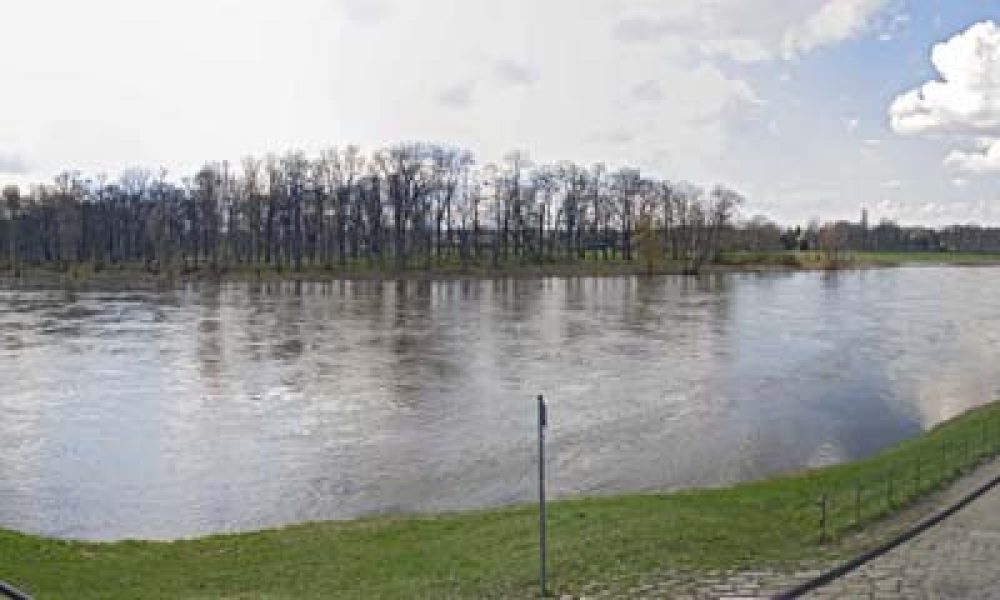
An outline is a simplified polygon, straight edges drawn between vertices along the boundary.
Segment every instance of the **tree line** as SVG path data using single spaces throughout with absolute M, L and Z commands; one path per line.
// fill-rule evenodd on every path
M 470 151 L 439 145 L 408 142 L 365 154 L 356 146 L 329 149 L 312 158 L 301 152 L 245 158 L 237 166 L 226 162 L 210 163 L 178 183 L 168 179 L 166 170 L 127 169 L 114 181 L 104 177 L 88 178 L 75 171 L 63 172 L 49 185 L 38 185 L 25 192 L 13 185 L 3 189 L 0 207 L 0 263 L 15 271 L 42 264 L 66 270 L 82 264 L 98 270 L 116 265 L 140 264 L 153 273 L 248 268 L 300 272 L 307 269 L 393 268 L 397 269 L 479 265 L 498 268 L 507 265 L 557 262 L 635 260 L 639 252 L 684 264 L 686 270 L 695 272 L 726 244 L 742 196 L 723 186 L 707 188 L 646 177 L 634 168 L 583 167 L 573 163 L 533 164 L 524 153 L 514 152 L 498 164 L 477 165 Z
M 821 225 L 815 221 L 809 224 L 806 228 L 798 227 L 786 230 L 780 237 L 781 247 L 791 250 L 813 250 L 835 253 L 855 251 L 888 252 L 1000 252 L 1000 228 L 968 224 L 934 228 L 922 226 L 902 226 L 886 218 L 870 227 L 865 216 L 858 222 L 841 221 L 829 222 Z
M 174 182 L 163 169 L 128 168 L 115 181 L 67 170 L 50 183 L 26 189 L 7 185 L 0 196 L 0 268 L 16 273 L 37 265 L 69 270 L 82 266 L 95 270 L 137 264 L 153 273 L 222 272 L 233 268 L 280 271 L 375 269 L 498 268 L 516 265 L 609 261 L 675 264 L 685 272 L 695 273 L 723 252 L 821 251 L 834 254 L 846 251 L 1000 251 L 1000 229 L 968 225 L 941 228 L 905 227 L 884 220 L 870 227 L 865 213 L 859 222 L 839 221 L 784 229 L 763 216 L 737 220 L 743 196 L 725 186 L 706 187 L 644 176 L 637 168 L 609 169 L 601 164 L 584 167 L 571 162 L 536 164 L 517 151 L 497 163 L 479 165 L 467 150 L 435 144 L 407 143 L 364 153 L 356 146 L 331 148 L 312 158 L 300 151 L 205 165 L 192 176 Z

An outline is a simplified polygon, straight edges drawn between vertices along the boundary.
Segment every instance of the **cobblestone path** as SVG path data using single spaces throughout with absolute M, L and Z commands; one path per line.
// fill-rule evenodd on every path
M 937 599 L 1000 598 L 1000 488 L 994 488 L 955 514 L 909 541 L 812 594 L 807 598 Z M 992 474 L 997 472 L 996 464 L 984 468 Z
M 1000 598 L 1000 486 L 988 492 L 952 516 L 893 550 L 805 597 L 812 599 L 868 599 L 872 600 L 973 599 Z M 580 596 L 564 596 L 562 600 L 573 598 L 604 598 L 648 600 L 659 599 L 731 599 L 770 598 L 818 575 L 837 563 L 817 560 L 803 562 L 793 570 L 782 572 L 768 570 L 705 572 L 698 573 L 667 569 L 644 578 L 640 583 L 623 586 L 613 581 L 587 586 Z M 956 503 L 970 492 L 1000 474 L 1000 459 L 981 466 L 926 503 L 903 513 L 874 533 L 875 539 L 887 539 L 932 514 Z M 875 540 L 868 540 L 867 547 L 875 546 Z

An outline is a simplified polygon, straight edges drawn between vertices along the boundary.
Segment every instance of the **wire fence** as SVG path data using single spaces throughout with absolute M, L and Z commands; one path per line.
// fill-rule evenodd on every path
M 843 535 L 857 530 L 866 524 L 885 517 L 910 505 L 974 469 L 979 464 L 1000 454 L 1000 414 L 992 414 L 970 423 L 963 423 L 911 443 L 911 447 L 886 458 L 885 464 L 856 478 L 841 478 L 821 485 L 814 507 L 820 543 L 834 541 Z

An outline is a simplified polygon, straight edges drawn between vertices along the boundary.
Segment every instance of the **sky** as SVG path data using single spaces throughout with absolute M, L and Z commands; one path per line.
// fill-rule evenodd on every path
M 1000 223 L 1000 27 L 1000 5 L 990 0 L 345 0 L 0 0 L 0 184 L 45 182 L 67 168 L 112 176 L 131 166 L 165 167 L 174 179 L 190 175 L 204 162 L 297 149 L 313 152 L 353 143 L 369 150 L 399 141 L 426 140 L 470 148 L 482 163 L 497 161 L 514 149 L 526 152 L 536 163 L 563 160 L 637 166 L 650 176 L 734 187 L 748 198 L 743 214 L 764 214 L 784 224 L 857 217 L 865 206 L 872 222 L 886 217 L 907 224 Z

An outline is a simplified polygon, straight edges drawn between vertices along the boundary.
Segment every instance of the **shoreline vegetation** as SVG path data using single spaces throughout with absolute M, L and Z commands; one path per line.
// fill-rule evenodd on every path
M 274 270 L 244 266 L 214 268 L 206 264 L 197 269 L 156 269 L 140 263 L 125 263 L 97 268 L 92 264 L 79 264 L 63 267 L 41 265 L 21 268 L 16 275 L 12 271 L 0 269 L 0 283 L 67 284 L 165 285 L 198 281 L 217 282 L 266 282 L 289 281 L 314 282 L 356 280 L 429 280 L 555 277 L 588 277 L 646 275 L 693 275 L 684 261 L 661 260 L 650 262 L 593 259 L 576 261 L 553 261 L 542 263 L 511 262 L 496 264 L 489 262 L 440 264 L 429 267 L 399 268 L 361 263 L 332 268 L 313 268 Z M 814 271 L 836 271 L 919 265 L 982 266 L 1000 266 L 1000 252 L 851 252 L 833 256 L 819 252 L 790 251 L 723 253 L 700 267 L 698 274 Z
M 354 521 L 309 523 L 277 529 L 169 542 L 128 541 L 112 543 L 63 541 L 0 530 L 0 577 L 40 598 L 368 598 L 533 597 L 537 583 L 537 507 L 527 505 L 463 513 L 371 518 Z M 981 406 L 865 459 L 729 487 L 556 500 L 549 504 L 550 579 L 553 594 L 577 594 L 592 582 L 633 581 L 665 567 L 691 570 L 771 568 L 793 565 L 805 558 L 842 558 L 877 543 L 880 523 L 957 479 L 1000 451 L 1000 402 Z M 829 532 L 821 536 L 816 498 L 830 496 Z M 857 508 L 836 498 L 849 497 L 865 481 L 875 493 L 859 495 Z M 886 477 L 896 474 L 895 496 L 884 496 Z M 917 464 L 917 479 L 906 469 Z
M 671 273 L 693 275 L 710 270 L 835 269 L 883 262 L 864 258 L 868 254 L 914 252 L 951 253 L 1000 252 L 1000 228 L 970 224 L 941 227 L 902 226 L 886 218 L 871 224 L 863 207 L 858 222 L 813 220 L 805 226 L 782 227 L 765 216 L 741 214 L 748 201 L 737 191 L 722 185 L 705 186 L 653 176 L 631 167 L 610 168 L 600 163 L 587 166 L 567 161 L 535 163 L 523 152 L 512 152 L 496 163 L 479 164 L 468 149 L 410 141 L 365 152 L 353 145 L 328 148 L 313 157 L 300 151 L 205 164 L 194 173 L 168 176 L 166 169 L 129 168 L 113 178 L 70 170 L 58 174 L 51 183 L 26 186 L 6 185 L 0 192 L 0 275 L 65 273 L 67 279 L 107 277 L 110 272 L 153 280 L 240 278 L 310 279 Z

